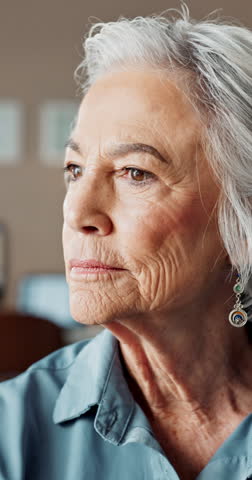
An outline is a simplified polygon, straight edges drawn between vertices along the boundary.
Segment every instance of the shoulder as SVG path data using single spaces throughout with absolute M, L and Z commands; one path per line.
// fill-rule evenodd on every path
M 22 401 L 23 395 L 27 395 L 27 391 L 29 390 L 34 394 L 40 389 L 46 386 L 46 391 L 50 392 L 50 384 L 55 383 L 57 386 L 57 392 L 63 384 L 73 363 L 78 355 L 88 344 L 91 340 L 83 340 L 63 347 L 44 357 L 30 366 L 27 370 L 13 378 L 0 382 L 0 413 L 1 415 L 5 406 L 10 408 L 10 403 L 16 404 L 21 401 Z M 48 382 L 50 378 L 52 382 Z
M 83 443 L 88 437 L 96 441 L 97 434 L 94 428 L 93 421 L 94 409 L 88 413 L 91 407 L 98 404 L 111 372 L 111 365 L 114 361 L 117 341 L 109 331 L 104 330 L 90 340 L 83 340 L 62 348 L 48 355 L 32 365 L 23 373 L 9 380 L 0 383 L 0 423 L 1 427 L 0 444 L 0 479 L 19 480 L 26 478 L 24 472 L 35 469 L 29 478 L 55 478 L 54 473 L 60 469 L 59 478 L 63 478 L 65 473 L 65 465 L 68 460 L 68 454 L 58 462 L 62 455 L 62 451 L 72 451 L 73 442 L 76 436 L 83 435 Z M 41 469 L 50 469 L 50 475 L 40 476 Z
M 63 386 L 78 355 L 84 350 L 90 341 L 83 340 L 57 350 L 31 365 L 28 369 L 18 376 L 0 383 L 0 423 L 1 427 L 0 444 L 0 479 L 14 480 L 24 478 L 22 472 L 30 462 L 31 458 L 35 458 L 39 450 L 44 451 L 51 435 L 53 439 L 55 435 L 52 418 L 54 406 L 60 391 Z

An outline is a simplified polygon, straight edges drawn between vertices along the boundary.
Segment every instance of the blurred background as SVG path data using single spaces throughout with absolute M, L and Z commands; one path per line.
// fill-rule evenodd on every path
M 0 57 L 1 61 L 0 82 L 0 307 L 1 334 L 0 339 L 0 379 L 8 378 L 24 370 L 30 364 L 54 350 L 69 343 L 94 336 L 100 328 L 90 329 L 73 321 L 68 310 L 68 292 L 65 280 L 61 241 L 62 219 L 62 204 L 65 192 L 63 177 L 64 146 L 80 101 L 72 75 L 82 57 L 82 39 L 92 22 L 116 20 L 120 15 L 131 17 L 160 12 L 170 7 L 179 8 L 179 0 L 128 0 L 124 2 L 120 0 L 45 0 L 39 2 L 35 0 L 0 0 Z M 220 9 L 223 16 L 236 18 L 248 27 L 252 26 L 252 0 L 187 0 L 192 17 L 201 18 L 216 9 Z

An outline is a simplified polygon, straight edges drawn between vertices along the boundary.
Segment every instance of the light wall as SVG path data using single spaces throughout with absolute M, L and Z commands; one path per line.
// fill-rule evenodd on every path
M 41 102 L 50 99 L 74 99 L 76 88 L 73 79 L 73 72 L 81 59 L 81 39 L 87 29 L 88 17 L 93 21 L 104 21 L 113 20 L 122 15 L 131 17 L 159 12 L 171 7 L 179 7 L 179 1 L 147 0 L 108 1 L 88 0 L 46 0 L 40 1 L 28 0 L 0 0 L 0 57 L 1 61 L 0 80 L 0 96 L 17 99 L 25 104 L 25 154 L 17 167 L 0 167 L 0 221 L 7 223 L 9 234 L 9 270 L 8 289 L 5 305 L 11 306 L 15 304 L 16 286 L 19 279 L 23 274 L 37 272 L 60 272 L 64 270 L 61 242 L 62 214 L 62 203 L 64 195 L 63 175 L 60 168 L 49 168 L 40 164 L 38 157 L 38 109 Z M 193 16 L 200 18 L 215 9 L 223 7 L 223 15 L 237 17 L 248 26 L 252 25 L 252 4 L 250 0 L 236 2 L 232 0 L 192 0 L 187 2 Z

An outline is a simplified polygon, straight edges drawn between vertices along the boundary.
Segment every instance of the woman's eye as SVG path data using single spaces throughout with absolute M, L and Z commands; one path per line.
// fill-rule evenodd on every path
M 123 168 L 123 172 L 130 172 L 130 179 L 131 179 L 130 183 L 135 186 L 142 186 L 151 181 L 155 179 L 155 175 L 147 171 L 139 169 L 135 167 L 127 167 Z M 66 184 L 76 181 L 82 174 L 82 167 L 76 164 L 71 163 L 64 167 L 64 176 Z
M 126 167 L 122 170 L 131 172 L 130 173 L 131 179 L 132 180 L 131 183 L 137 186 L 146 184 L 150 179 L 154 179 L 155 175 L 147 171 L 142 170 L 134 167 Z
M 82 171 L 81 167 L 78 165 L 74 164 L 70 164 L 64 167 L 64 177 L 67 183 L 74 181 L 76 181 L 79 176 L 81 175 Z

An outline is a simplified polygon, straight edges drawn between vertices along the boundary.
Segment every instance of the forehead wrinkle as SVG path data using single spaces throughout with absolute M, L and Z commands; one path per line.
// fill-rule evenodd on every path
M 130 153 L 143 153 L 141 152 L 147 153 L 153 156 L 162 162 L 167 163 L 171 161 L 171 159 L 165 159 L 156 148 L 151 145 L 146 144 L 138 142 L 136 143 L 125 143 L 113 144 L 108 147 L 104 153 L 103 156 L 107 158 L 115 159 L 119 157 L 127 155 Z M 67 147 L 81 155 L 82 155 L 80 144 L 72 139 L 69 139 L 65 147 Z
M 163 105 L 155 105 L 155 109 L 148 117 L 148 122 L 143 118 L 135 118 L 133 122 L 125 122 L 121 119 L 116 125 L 116 130 L 111 137 L 111 141 L 106 141 L 106 137 L 110 137 L 111 133 L 110 125 L 106 124 L 94 142 L 95 148 L 90 145 L 91 150 L 98 150 L 96 154 L 106 158 L 113 158 L 126 155 L 127 153 L 145 151 L 146 153 L 153 154 L 147 146 L 145 148 L 140 146 L 141 143 L 145 144 L 145 139 L 157 146 L 157 152 L 159 151 L 162 155 L 155 155 L 159 160 L 164 161 L 163 157 L 167 158 L 166 163 L 171 162 L 179 163 L 187 157 L 188 150 L 192 150 L 192 145 L 197 139 L 195 128 L 196 119 L 192 119 L 190 114 L 187 123 L 185 120 L 186 115 L 177 108 L 177 121 L 175 125 L 169 119 L 169 104 Z M 72 139 L 68 144 L 72 150 L 80 154 L 82 150 L 82 156 L 86 155 L 89 148 L 82 139 L 81 130 L 81 126 L 78 121 L 73 133 L 82 140 L 78 143 Z M 90 123 L 84 114 L 84 127 L 87 127 L 86 138 L 90 138 L 89 131 Z M 104 137 L 104 147 L 102 144 L 101 137 Z M 182 130 L 183 141 L 181 145 L 181 131 Z M 132 145 L 132 150 L 128 147 L 128 143 Z M 132 133 L 128 129 L 128 128 L 133 129 Z

